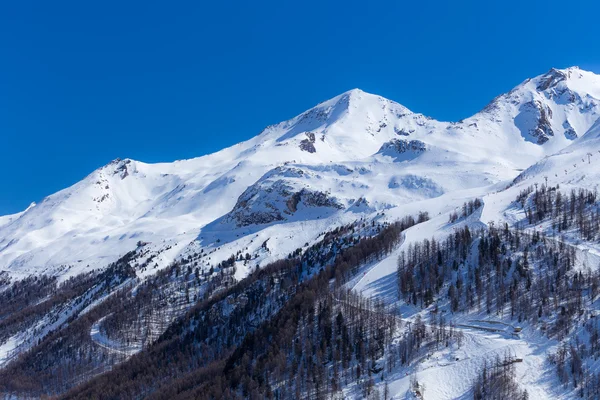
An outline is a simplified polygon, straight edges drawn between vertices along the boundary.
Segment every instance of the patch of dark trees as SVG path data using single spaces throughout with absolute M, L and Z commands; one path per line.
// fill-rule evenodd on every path
M 4 369 L 0 370 L 0 393 L 33 396 L 37 397 L 63 391 L 75 383 L 82 382 L 82 374 L 86 373 L 92 363 L 99 372 L 103 370 L 98 360 L 108 356 L 92 346 L 89 335 L 91 326 L 96 318 L 100 318 L 105 310 L 117 306 L 122 299 L 119 292 L 85 314 L 81 312 L 86 308 L 110 293 L 129 279 L 135 277 L 135 273 L 129 264 L 133 253 L 128 253 L 101 272 L 93 271 L 69 279 L 57 286 L 54 279 L 49 279 L 50 287 L 47 291 L 47 300 L 26 306 L 0 322 L 10 332 L 15 332 L 30 325 L 44 317 L 48 319 L 43 326 L 55 327 L 38 333 L 35 329 L 32 334 L 37 337 L 37 344 L 17 356 Z M 66 315 L 68 316 L 64 322 L 59 320 Z M 16 281 L 13 285 L 22 285 Z
M 600 208 L 598 204 L 597 190 L 592 191 L 587 189 L 573 189 L 568 192 L 561 191 L 559 186 L 549 187 L 545 184 L 537 185 L 522 189 L 516 199 L 516 203 L 523 209 L 526 215 L 526 223 L 531 226 L 546 222 L 550 223 L 553 232 L 559 234 L 569 230 L 575 230 L 581 240 L 594 241 L 600 240 Z
M 499 400 L 503 399 L 526 400 L 530 399 L 527 391 L 520 389 L 519 385 L 516 380 L 515 367 L 518 360 L 508 354 L 501 358 L 498 355 L 493 362 L 489 364 L 485 362 L 473 385 L 473 394 L 474 400 Z
M 517 325 L 525 322 L 548 337 L 564 343 L 558 353 L 550 355 L 549 361 L 554 364 L 560 381 L 566 386 L 571 385 L 579 391 L 584 398 L 596 398 L 600 392 L 600 375 L 586 366 L 586 359 L 592 362 L 600 357 L 600 327 L 596 312 L 596 302 L 600 293 L 600 270 L 582 267 L 575 269 L 577 250 L 574 246 L 544 235 L 537 231 L 532 232 L 491 224 L 488 229 L 470 230 L 466 227 L 459 229 L 443 240 L 429 239 L 411 246 L 399 255 L 397 274 L 399 292 L 402 300 L 419 307 L 429 307 L 435 311 L 444 307 L 454 313 L 484 312 L 498 318 L 512 319 Z
M 292 256 L 260 268 L 241 281 L 199 300 L 184 316 L 178 319 L 149 347 L 113 369 L 68 392 L 64 398 L 189 398 L 283 398 L 290 385 L 296 385 L 296 376 L 311 377 L 297 388 L 301 392 L 318 392 L 320 397 L 338 389 L 345 380 L 359 379 L 364 387 L 372 387 L 372 379 L 383 372 L 374 360 L 381 355 L 388 341 L 395 318 L 370 310 L 381 306 L 357 304 L 364 300 L 339 299 L 335 289 L 363 265 L 389 254 L 401 240 L 401 232 L 419 220 L 410 217 L 393 224 L 386 224 L 377 235 L 369 237 L 352 235 L 359 229 L 358 225 L 341 227 L 324 235 L 323 240 Z M 337 382 L 333 382 L 328 374 L 335 368 L 338 372 Z
M 478 198 L 464 202 L 460 210 L 460 212 L 456 210 L 450 213 L 449 219 L 449 223 L 454 223 L 461 218 L 465 218 L 473 214 L 476 210 L 480 209 L 483 204 L 482 200 Z

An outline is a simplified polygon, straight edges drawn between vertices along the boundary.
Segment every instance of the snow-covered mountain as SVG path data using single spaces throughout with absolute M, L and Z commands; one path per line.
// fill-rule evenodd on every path
M 600 284 L 599 209 L 595 194 L 600 182 L 600 76 L 572 67 L 531 78 L 496 98 L 478 114 L 457 122 L 436 121 L 385 98 L 354 89 L 332 98 L 287 121 L 266 128 L 254 138 L 205 157 L 157 164 L 117 158 L 74 185 L 51 195 L 20 213 L 0 217 L 0 384 L 0 395 L 59 395 L 139 353 L 140 359 L 169 371 L 169 379 L 184 376 L 178 367 L 205 366 L 213 360 L 232 366 L 220 349 L 236 349 L 243 338 L 276 318 L 287 307 L 297 311 L 296 295 L 312 283 L 321 289 L 300 297 L 309 314 L 319 308 L 319 321 L 333 319 L 339 336 L 345 319 L 367 314 L 364 329 L 387 317 L 390 339 L 363 340 L 379 358 L 369 359 L 369 373 L 354 383 L 358 355 L 340 372 L 353 376 L 335 390 L 346 398 L 365 398 L 367 385 L 395 397 L 420 398 L 426 386 L 428 399 L 469 398 L 484 364 L 515 365 L 516 389 L 526 389 L 532 398 L 572 398 L 578 386 L 568 387 L 569 371 L 558 379 L 550 357 L 567 348 L 600 382 L 593 341 L 600 300 L 592 293 Z M 320 328 L 320 324 L 279 344 L 304 342 Z M 191 364 L 173 365 L 171 352 L 177 352 Z M 142 369 L 141 376 L 143 397 L 152 385 Z M 398 264 L 407 257 L 407 279 L 403 283 Z M 305 365 L 294 346 L 292 365 Z M 333 281 L 325 267 L 338 261 Z M 550 301 L 547 289 L 563 290 Z M 285 380 L 300 391 L 302 380 Z M 349 291 L 366 297 L 362 300 L 347 298 Z M 277 380 L 272 380 L 273 390 L 282 390 Z M 408 339 L 422 332 L 420 340 Z
M 69 276 L 91 268 L 102 268 L 136 246 L 138 242 L 151 242 L 162 267 L 182 253 L 191 241 L 196 248 L 228 242 L 227 251 L 248 246 L 249 235 L 261 232 L 275 242 L 294 224 L 327 221 L 327 225 L 338 224 L 367 215 L 434 198 L 450 199 L 461 191 L 487 187 L 515 178 L 520 171 L 556 152 L 576 146 L 600 115 L 600 77 L 574 67 L 563 70 L 552 69 L 546 74 L 527 80 L 508 93 L 497 97 L 481 112 L 460 122 L 440 122 L 414 112 L 395 102 L 355 89 L 330 99 L 289 120 L 269 127 L 252 139 L 210 155 L 171 163 L 149 164 L 128 159 L 118 159 L 95 171 L 78 183 L 46 198 L 18 215 L 0 217 L 0 269 L 16 276 L 45 273 Z M 441 212 L 457 205 L 451 199 L 431 203 L 431 212 Z M 287 251 L 289 246 L 282 245 L 281 251 L 267 256 L 274 259 Z M 309 241 L 311 235 L 304 235 L 302 240 Z
M 523 211 L 515 214 L 511 204 L 520 191 L 530 186 L 544 184 L 551 187 L 558 187 L 564 190 L 573 190 L 585 189 L 597 192 L 600 186 L 600 169 L 597 165 L 600 161 L 600 118 L 589 130 L 571 144 L 555 153 L 547 156 L 532 165 L 515 177 L 514 181 L 508 184 L 505 190 L 489 193 L 485 196 L 486 204 L 481 220 L 485 222 L 490 221 L 505 221 L 513 225 L 520 219 L 524 218 Z M 600 254 L 600 249 L 589 248 L 593 253 Z
M 581 138 L 565 148 L 556 153 L 544 158 L 527 169 L 517 177 L 516 182 L 536 179 L 541 181 L 543 179 L 551 183 L 565 184 L 575 186 L 592 188 L 596 187 L 600 182 L 600 170 L 598 166 L 600 159 L 600 118 Z

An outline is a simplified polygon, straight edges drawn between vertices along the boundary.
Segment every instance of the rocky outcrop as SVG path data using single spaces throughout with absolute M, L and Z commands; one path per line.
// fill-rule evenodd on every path
M 321 208 L 342 209 L 343 205 L 339 203 L 337 199 L 323 192 L 305 188 L 298 190 L 291 184 L 282 179 L 274 181 L 269 180 L 257 183 L 246 190 L 239 198 L 232 211 L 226 216 L 225 221 L 230 222 L 235 222 L 236 226 L 241 227 L 253 225 L 267 224 L 288 219 L 288 216 L 294 215 L 302 206 L 312 208 Z
M 570 140 L 574 140 L 578 137 L 577 133 L 573 127 L 571 125 L 568 120 L 565 120 L 563 124 L 564 132 L 565 137 Z
M 131 159 L 123 159 L 117 158 L 112 161 L 104 167 L 108 171 L 112 170 L 112 175 L 119 175 L 121 179 L 125 179 L 130 173 Z
M 413 129 L 407 130 L 403 128 L 401 128 L 395 127 L 394 130 L 397 135 L 402 136 L 408 136 L 416 130 Z
M 555 87 L 558 83 L 566 80 L 567 78 L 566 74 L 563 72 L 554 68 L 553 68 L 541 78 L 540 82 L 537 86 L 537 91 L 545 91 L 550 88 Z
M 551 109 L 543 106 L 540 102 L 536 101 L 536 106 L 539 113 L 538 124 L 532 133 L 532 135 L 538 138 L 538 144 L 542 144 L 549 140 L 550 137 L 554 135 L 550 122 L 552 115 Z
M 300 142 L 300 149 L 307 152 L 311 153 L 315 153 L 316 149 L 314 145 L 315 141 L 315 134 L 311 132 L 307 132 L 304 134 L 308 137 Z
M 520 129 L 523 135 L 527 140 L 532 141 L 540 145 L 546 143 L 550 138 L 554 136 L 554 132 L 551 125 L 552 112 L 550 108 L 542 103 L 538 100 L 534 100 L 521 105 L 520 114 L 515 118 L 515 122 Z
M 389 156 L 397 160 L 403 161 L 415 158 L 427 151 L 427 146 L 423 141 L 415 140 L 394 139 L 383 144 L 377 154 Z

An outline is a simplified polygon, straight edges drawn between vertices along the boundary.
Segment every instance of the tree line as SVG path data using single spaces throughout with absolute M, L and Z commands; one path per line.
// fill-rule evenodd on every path
M 371 380 L 382 372 L 375 362 L 389 342 L 395 319 L 370 311 L 382 307 L 363 300 L 345 297 L 336 287 L 342 283 L 331 279 L 345 279 L 366 262 L 385 256 L 399 243 L 402 231 L 415 224 L 418 219 L 406 218 L 396 223 L 384 225 L 374 237 L 356 236 L 358 225 L 342 227 L 324 236 L 323 240 L 308 248 L 298 257 L 287 258 L 263 267 L 231 287 L 199 302 L 177 321 L 150 347 L 112 370 L 68 392 L 64 398 L 109 398 L 117 396 L 163 398 L 287 398 L 297 392 L 318 394 L 319 398 L 340 390 L 345 380 L 358 379 L 368 392 Z M 332 379 L 333 370 L 337 370 L 337 377 Z

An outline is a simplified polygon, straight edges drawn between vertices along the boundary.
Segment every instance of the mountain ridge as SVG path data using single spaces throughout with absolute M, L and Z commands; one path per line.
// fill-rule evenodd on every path
M 134 393 L 174 399 L 179 378 L 191 378 L 183 385 L 211 398 L 283 397 L 294 386 L 297 398 L 316 389 L 302 385 L 311 382 L 345 398 L 366 398 L 372 389 L 394 396 L 421 397 L 425 382 L 428 398 L 443 399 L 488 394 L 495 375 L 485 371 L 502 369 L 507 398 L 568 398 L 582 387 L 600 392 L 600 369 L 596 366 L 600 275 L 600 203 L 597 196 L 600 179 L 599 77 L 576 68 L 550 71 L 521 83 L 470 118 L 457 122 L 442 122 L 420 115 L 393 101 L 353 88 L 288 120 L 268 127 L 251 139 L 206 156 L 155 165 L 120 157 L 20 213 L 0 218 L 0 299 L 7 310 L 0 318 L 0 392 L 18 395 L 109 396 L 105 382 L 110 382 L 113 397 Z M 319 369 L 316 381 L 298 369 Z M 212 368 L 205 378 L 198 375 L 206 365 Z M 253 379 L 259 391 L 248 397 Z M 268 347 L 256 352 L 250 348 L 264 343 Z
M 600 77 L 574 67 L 561 70 L 554 69 L 520 84 L 509 92 L 499 96 L 480 112 L 459 122 L 441 122 L 412 111 L 398 103 L 358 89 L 352 89 L 323 102 L 286 121 L 271 125 L 250 139 L 208 155 L 169 163 L 150 164 L 126 158 L 116 159 L 94 171 L 81 181 L 46 198 L 27 211 L 0 219 L 0 269 L 25 274 L 60 269 L 60 265 L 70 265 L 73 271 L 102 266 L 134 247 L 138 240 L 169 243 L 175 237 L 177 243 L 186 243 L 202 236 L 201 228 L 227 215 L 240 203 L 242 194 L 271 172 L 262 190 L 272 190 L 275 183 L 288 187 L 279 196 L 303 197 L 300 193 L 326 193 L 335 187 L 334 203 L 343 207 L 337 218 L 342 218 L 358 198 L 364 199 L 366 213 L 400 206 L 404 202 L 444 195 L 458 189 L 489 185 L 514 178 L 517 172 L 566 147 L 582 135 L 600 117 L 599 100 L 593 96 L 600 92 Z M 428 150 L 405 158 L 390 153 L 409 143 Z M 283 200 L 262 196 L 253 212 L 258 215 Z M 304 177 L 279 177 L 278 168 L 294 164 Z M 288 221 L 284 208 L 274 214 L 277 221 Z M 337 169 L 322 168 L 328 164 L 339 165 Z M 350 174 L 339 174 L 344 170 L 352 170 Z

